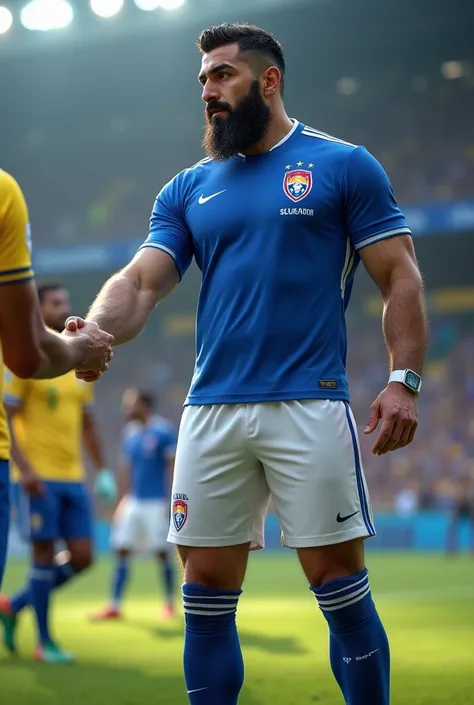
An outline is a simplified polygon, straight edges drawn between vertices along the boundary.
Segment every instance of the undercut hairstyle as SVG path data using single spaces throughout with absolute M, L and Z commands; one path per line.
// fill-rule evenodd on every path
M 214 25 L 202 31 L 198 40 L 197 45 L 201 53 L 208 53 L 218 48 L 231 44 L 238 44 L 239 53 L 252 54 L 261 61 L 255 61 L 255 68 L 265 60 L 266 67 L 275 66 L 280 70 L 281 75 L 280 92 L 283 97 L 284 92 L 285 62 L 283 50 L 281 45 L 272 34 L 254 25 L 231 23 L 226 23 L 218 25 Z M 265 69 L 259 66 L 257 73 Z
M 54 292 L 61 291 L 65 289 L 64 285 L 58 282 L 47 282 L 37 286 L 37 291 L 39 300 L 41 304 L 43 303 L 48 294 Z
M 156 405 L 156 397 L 152 393 L 142 390 L 138 390 L 138 401 L 145 405 L 148 409 L 153 410 Z

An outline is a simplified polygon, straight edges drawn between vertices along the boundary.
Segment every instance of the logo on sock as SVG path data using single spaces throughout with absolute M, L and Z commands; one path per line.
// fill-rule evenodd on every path
M 365 660 L 369 658 L 374 654 L 380 650 L 378 648 L 362 656 L 357 656 L 355 660 L 357 661 L 361 661 Z
M 180 494 L 178 495 L 175 494 L 172 509 L 173 521 L 176 531 L 179 532 L 183 527 L 187 519 L 188 511 L 187 499 L 187 495 Z

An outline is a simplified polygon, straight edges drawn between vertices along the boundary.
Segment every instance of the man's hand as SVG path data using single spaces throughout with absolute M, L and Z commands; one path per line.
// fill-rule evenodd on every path
M 118 492 L 114 473 L 109 468 L 103 468 L 97 473 L 94 485 L 94 493 L 102 503 L 108 506 L 113 506 L 117 499 Z
M 382 426 L 371 452 L 378 456 L 406 446 L 412 442 L 418 425 L 418 407 L 417 396 L 399 382 L 391 382 L 378 396 L 371 406 L 371 411 L 368 423 L 363 432 L 367 435 L 373 433 L 382 419 Z
M 76 367 L 76 376 L 90 382 L 97 380 L 108 368 L 108 364 L 113 357 L 112 346 L 114 340 L 113 336 L 100 329 L 97 323 L 93 321 L 86 321 L 79 317 L 71 317 L 66 320 L 66 325 L 63 335 L 70 337 L 78 337 L 85 338 L 87 343 L 86 352 L 80 365 Z
M 30 468 L 22 470 L 21 477 L 22 486 L 29 496 L 34 497 L 39 497 L 44 495 L 45 489 L 42 483 L 40 478 L 34 470 Z

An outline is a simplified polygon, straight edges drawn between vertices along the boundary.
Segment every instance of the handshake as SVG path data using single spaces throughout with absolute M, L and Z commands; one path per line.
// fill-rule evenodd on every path
M 102 330 L 96 322 L 74 316 L 68 318 L 62 335 L 67 338 L 73 352 L 74 366 L 76 377 L 87 382 L 95 382 L 106 371 L 113 356 L 112 346 L 115 338 L 110 334 Z

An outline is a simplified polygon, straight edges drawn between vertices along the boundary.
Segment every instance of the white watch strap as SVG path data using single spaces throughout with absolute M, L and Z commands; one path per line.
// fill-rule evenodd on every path
M 389 383 L 392 382 L 397 382 L 404 383 L 405 379 L 406 370 L 394 370 L 396 371 L 392 371 L 389 377 Z

